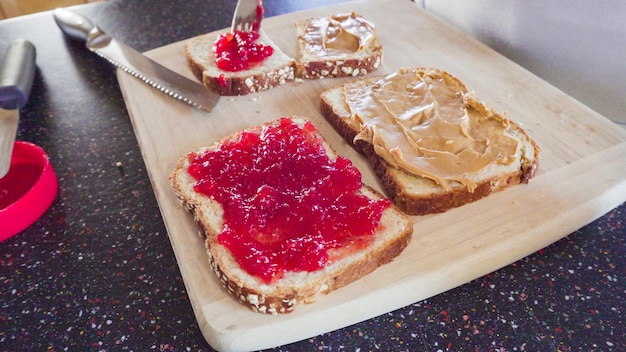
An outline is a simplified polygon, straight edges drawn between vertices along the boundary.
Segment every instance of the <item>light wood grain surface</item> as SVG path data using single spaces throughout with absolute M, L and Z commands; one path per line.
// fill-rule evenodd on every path
M 372 0 L 347 3 L 266 19 L 264 29 L 287 54 L 297 57 L 295 31 L 292 24 L 295 20 L 355 10 L 376 24 L 379 37 L 385 48 L 384 63 L 377 75 L 389 74 L 401 67 L 427 66 L 445 69 L 458 77 L 485 102 L 519 122 L 542 148 L 541 164 L 537 177 L 527 185 L 520 185 L 443 214 L 414 217 L 414 236 L 410 245 L 397 259 L 357 282 L 323 297 L 317 303 L 297 307 L 293 314 L 277 316 L 257 314 L 239 304 L 224 291 L 208 266 L 203 244 L 191 215 L 182 210 L 166 179 L 179 158 L 238 130 L 286 116 L 301 116 L 311 119 L 339 153 L 349 157 L 362 172 L 364 181 L 381 191 L 380 185 L 366 161 L 346 144 L 319 113 L 319 93 L 348 79 L 329 79 L 288 84 L 263 93 L 240 97 L 223 97 L 213 112 L 207 114 L 167 97 L 120 71 L 118 77 L 173 248 L 199 325 L 209 343 L 218 350 L 242 352 L 285 344 L 353 324 L 443 292 L 505 266 L 554 242 L 595 219 L 626 200 L 626 132 L 611 122 L 492 50 L 428 14 L 409 1 L 395 0 Z M 184 41 L 150 51 L 147 55 L 186 76 L 193 77 L 186 66 L 183 51 Z

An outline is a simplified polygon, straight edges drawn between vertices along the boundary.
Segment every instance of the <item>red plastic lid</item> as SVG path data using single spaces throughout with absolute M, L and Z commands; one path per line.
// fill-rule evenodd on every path
M 0 179 L 0 241 L 6 240 L 27 228 L 46 212 L 56 196 L 58 189 L 58 181 L 46 153 L 38 146 L 28 142 L 16 141 L 14 145 L 10 168 L 6 176 Z

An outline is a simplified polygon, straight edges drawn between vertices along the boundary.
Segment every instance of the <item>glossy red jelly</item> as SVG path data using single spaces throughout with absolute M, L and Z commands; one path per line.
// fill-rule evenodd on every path
M 0 179 L 0 210 L 4 209 L 13 204 L 27 193 L 35 184 L 42 174 L 42 168 L 38 165 L 22 163 L 22 164 L 11 165 L 11 172 L 4 177 Z
M 259 38 L 259 33 L 253 31 L 249 32 L 239 31 L 235 31 L 230 33 L 226 33 L 219 36 L 214 45 L 214 51 L 217 67 L 222 70 L 231 72 L 235 72 L 249 69 L 260 64 L 274 53 L 273 48 L 257 41 Z
M 283 117 L 278 124 L 264 127 L 261 133 L 241 132 L 235 140 L 223 144 L 218 149 L 198 154 L 193 152 L 189 156 L 190 165 L 188 171 L 197 181 L 194 186 L 196 191 L 214 198 L 223 205 L 225 222 L 217 239 L 231 251 L 241 266 L 250 274 L 259 277 L 267 284 L 281 278 L 286 271 L 314 271 L 322 268 L 332 262 L 334 253 L 345 253 L 365 246 L 370 243 L 383 211 L 391 205 L 389 200 L 372 200 L 356 193 L 361 187 L 361 174 L 347 158 L 339 157 L 333 161 L 329 159 L 313 125 L 307 122 L 302 128 L 289 119 Z
M 264 9 L 262 5 L 258 5 L 256 8 L 256 20 L 253 24 L 253 29 L 251 29 L 255 32 L 258 32 L 260 29 L 260 25 L 264 15 Z

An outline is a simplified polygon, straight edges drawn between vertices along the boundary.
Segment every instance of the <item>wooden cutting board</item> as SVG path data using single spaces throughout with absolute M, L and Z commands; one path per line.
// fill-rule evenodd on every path
M 311 119 L 339 153 L 349 157 L 361 171 L 365 182 L 381 190 L 379 182 L 364 159 L 347 145 L 324 119 L 318 108 L 320 91 L 351 79 L 330 79 L 292 83 L 266 92 L 240 97 L 224 97 L 210 114 L 199 111 L 155 91 L 129 75 L 119 71 L 118 78 L 168 232 L 199 326 L 210 345 L 219 350 L 230 351 L 254 350 L 290 343 L 368 319 L 451 289 L 516 261 L 554 242 L 590 222 L 626 200 L 626 131 L 499 54 L 427 13 L 407 0 L 372 0 L 340 4 L 267 19 L 263 28 L 285 52 L 297 58 L 296 38 L 292 23 L 299 19 L 355 11 L 376 24 L 379 37 L 385 48 L 384 63 L 376 75 L 388 74 L 402 67 L 424 66 L 445 69 L 458 77 L 485 102 L 519 122 L 542 148 L 541 164 L 537 177 L 527 185 L 520 185 L 443 214 L 414 217 L 414 236 L 410 245 L 397 259 L 357 282 L 323 297 L 315 304 L 300 306 L 290 315 L 273 316 L 257 314 L 239 304 L 222 289 L 209 267 L 201 238 L 191 216 L 182 209 L 168 183 L 168 176 L 179 158 L 238 130 L 286 116 L 298 115 Z M 146 53 L 150 57 L 182 74 L 193 77 L 186 66 L 182 41 Z

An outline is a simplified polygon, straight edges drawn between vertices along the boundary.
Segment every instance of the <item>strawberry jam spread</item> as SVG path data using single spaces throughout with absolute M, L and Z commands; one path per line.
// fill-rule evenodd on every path
M 273 54 L 274 50 L 272 47 L 256 41 L 261 37 L 257 31 L 235 31 L 234 32 L 226 33 L 219 36 L 214 45 L 214 53 L 217 67 L 224 71 L 235 72 L 249 69 L 261 63 Z
M 378 225 L 383 211 L 392 204 L 387 199 L 373 200 L 358 193 L 362 185 L 360 173 L 348 159 L 340 156 L 333 160 L 329 158 L 313 124 L 309 122 L 300 127 L 290 119 L 284 117 L 279 123 L 265 126 L 259 131 L 241 131 L 236 138 L 222 144 L 218 148 L 189 154 L 189 172 L 195 179 L 195 191 L 213 198 L 223 206 L 224 222 L 218 241 L 229 249 L 243 269 L 267 283 L 280 279 L 284 273 L 291 271 L 315 271 L 324 267 L 336 259 L 333 253 L 348 254 L 371 243 L 374 231 Z

